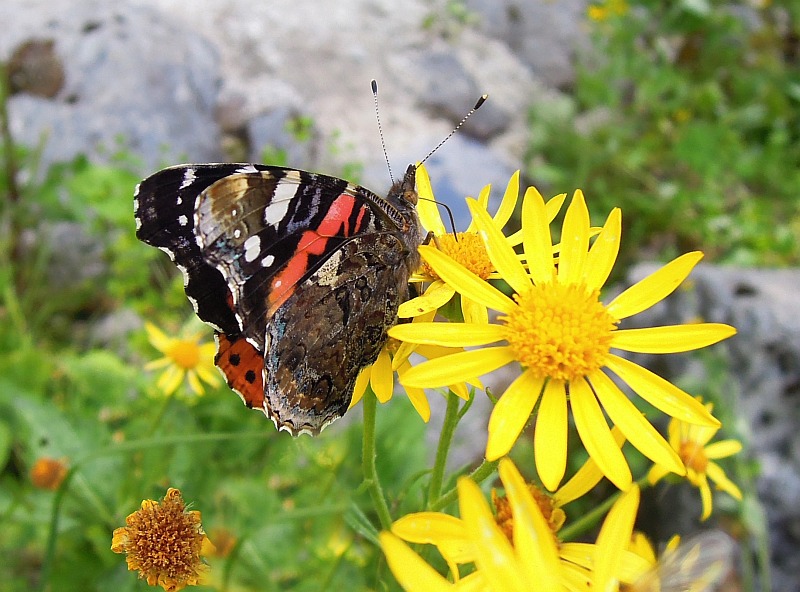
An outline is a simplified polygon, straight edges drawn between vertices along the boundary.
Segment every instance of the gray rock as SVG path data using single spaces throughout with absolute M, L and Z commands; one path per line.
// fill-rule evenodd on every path
M 45 8 L 37 3 L 4 3 L 0 8 L 0 22 L 13 22 L 0 41 L 0 55 L 4 60 L 20 43 L 43 36 L 54 41 L 54 51 L 63 61 L 65 76 L 63 88 L 50 99 L 23 93 L 12 96 L 9 102 L 11 130 L 18 143 L 33 146 L 45 138 L 42 164 L 68 160 L 81 153 L 102 158 L 121 147 L 141 156 L 148 171 L 166 162 L 182 160 L 208 161 L 220 159 L 218 128 L 213 116 L 219 83 L 217 54 L 214 48 L 200 36 L 153 9 L 122 3 L 91 2 L 80 3 L 47 3 Z
M 529 66 L 536 76 L 542 79 L 547 85 L 558 88 L 568 87 L 574 79 L 573 61 L 576 50 L 587 43 L 586 29 L 582 25 L 585 18 L 587 4 L 586 0 L 572 0 L 553 2 L 541 1 L 535 2 L 516 0 L 466 0 L 465 6 L 479 15 L 481 30 L 507 44 L 513 52 Z

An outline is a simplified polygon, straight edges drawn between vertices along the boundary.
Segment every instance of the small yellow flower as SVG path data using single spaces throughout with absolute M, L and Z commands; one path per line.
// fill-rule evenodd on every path
M 706 520 L 712 513 L 712 494 L 709 484 L 709 479 L 714 482 L 717 489 L 724 491 L 737 500 L 742 500 L 742 492 L 726 475 L 723 469 L 714 461 L 734 455 L 742 450 L 741 442 L 732 439 L 719 441 L 709 444 L 720 428 L 694 425 L 673 418 L 668 426 L 669 443 L 680 456 L 686 467 L 686 479 L 700 490 L 703 509 L 701 519 Z M 669 472 L 657 464 L 651 468 L 648 477 L 649 482 L 653 485 Z M 705 406 L 710 414 L 713 410 L 713 403 L 706 403 Z M 698 397 L 698 402 L 703 400 Z
M 626 0 L 605 0 L 599 3 L 595 3 L 590 5 L 587 10 L 587 14 L 590 19 L 599 22 L 607 20 L 613 16 L 623 16 L 628 12 L 629 8 L 628 4 Z
M 47 457 L 42 457 L 37 459 L 30 471 L 30 477 L 34 486 L 38 488 L 53 491 L 57 490 L 68 473 L 68 468 L 65 460 L 60 460 Z
M 385 403 L 392 399 L 394 388 L 394 372 L 401 376 L 412 367 L 408 359 L 412 352 L 429 359 L 433 359 L 463 350 L 464 349 L 402 343 L 394 339 L 390 338 L 384 346 L 375 362 L 361 371 L 356 382 L 350 404 L 350 409 L 362 399 L 369 385 L 380 403 Z M 406 386 L 405 391 L 412 405 L 424 422 L 428 422 L 432 413 L 424 389 Z M 465 381 L 448 386 L 456 395 L 465 400 L 469 400 L 469 392 Z M 412 323 L 432 321 L 437 311 L 432 311 L 413 318 Z M 479 388 L 484 388 L 476 378 L 466 381 Z
M 148 321 L 145 326 L 150 343 L 165 356 L 147 364 L 146 369 L 165 369 L 157 381 L 157 388 L 166 395 L 170 395 L 176 391 L 185 378 L 193 392 L 198 395 L 204 394 L 203 382 L 211 386 L 218 386 L 221 382 L 221 377 L 215 369 L 213 360 L 217 347 L 212 343 L 201 343 L 201 333 L 184 330 L 181 336 L 175 337 L 168 336 Z
M 201 584 L 207 572 L 207 567 L 200 557 L 214 553 L 214 548 L 203 531 L 201 524 L 201 515 L 199 511 L 187 511 L 179 489 L 170 488 L 161 502 L 143 500 L 141 508 L 126 518 L 126 527 L 116 528 L 113 534 L 111 550 L 116 553 L 125 553 L 128 570 L 139 570 L 139 578 L 146 579 L 149 586 L 161 586 L 166 592 L 176 592 L 188 586 Z
M 581 441 L 607 478 L 624 491 L 633 482 L 626 459 L 613 440 L 606 416 L 642 454 L 679 475 L 686 474 L 681 459 L 605 371 L 615 374 L 642 398 L 668 415 L 695 424 L 718 428 L 720 424 L 700 403 L 679 388 L 642 367 L 611 352 L 611 348 L 643 353 L 668 353 L 688 351 L 713 344 L 736 333 L 731 326 L 711 323 L 620 330 L 617 323 L 654 305 L 675 290 L 703 255 L 696 252 L 681 256 L 605 304 L 600 301 L 600 290 L 612 270 L 620 245 L 621 213 L 615 208 L 590 247 L 592 232 L 583 193 L 576 191 L 563 223 L 558 264 L 554 264 L 548 214 L 542 197 L 535 190 L 527 192 L 522 208 L 522 236 L 526 267 L 479 202 L 467 200 L 494 266 L 515 293 L 510 298 L 432 246 L 419 247 L 424 260 L 461 294 L 501 313 L 499 324 L 463 323 L 419 323 L 394 326 L 389 335 L 407 342 L 454 347 L 482 346 L 505 340 L 506 344 L 453 354 L 422 363 L 407 371 L 400 380 L 403 385 L 421 388 L 442 386 L 491 372 L 515 360 L 523 366 L 523 373 L 505 390 L 490 417 L 486 456 L 489 461 L 507 455 L 539 402 L 534 441 L 537 470 L 545 487 L 555 491 L 565 472 L 567 456 L 568 410 L 570 406 Z
M 417 190 L 420 198 L 417 209 L 423 227 L 433 234 L 432 245 L 484 280 L 500 278 L 487 252 L 473 220 L 465 231 L 453 234 L 444 223 L 439 212 L 439 207 L 435 200 L 430 180 L 424 165 L 419 165 L 417 169 Z M 430 265 L 423 263 L 422 269 L 412 277 L 411 282 L 423 282 L 429 284 L 423 294 L 402 304 L 397 314 L 402 318 L 415 317 L 436 310 L 448 302 L 456 292 L 455 288 L 442 279 Z M 503 197 L 493 219 L 499 228 L 504 228 L 515 211 L 519 192 L 519 170 L 510 177 Z M 469 322 L 488 322 L 488 312 L 485 305 L 461 294 L 462 317 Z M 560 194 L 547 202 L 547 212 L 550 220 L 554 219 L 564 202 L 565 194 Z M 491 186 L 487 184 L 479 194 L 478 201 L 484 208 L 488 207 Z M 513 248 L 521 243 L 521 232 L 506 238 Z

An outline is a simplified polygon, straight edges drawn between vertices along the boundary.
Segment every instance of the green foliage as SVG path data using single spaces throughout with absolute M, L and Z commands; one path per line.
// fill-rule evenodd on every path
M 534 109 L 531 114 L 532 140 L 527 171 L 536 182 L 562 190 L 568 186 L 583 188 L 593 212 L 607 212 L 614 206 L 622 207 L 628 252 L 621 254 L 622 262 L 657 252 L 663 257 L 698 248 L 715 260 L 748 265 L 788 265 L 800 262 L 800 93 L 800 65 L 790 48 L 800 29 L 797 13 L 787 22 L 779 18 L 785 7 L 755 10 L 750 2 L 663 2 L 642 0 L 631 2 L 628 10 L 595 23 L 591 50 L 583 53 L 573 94 L 555 107 Z

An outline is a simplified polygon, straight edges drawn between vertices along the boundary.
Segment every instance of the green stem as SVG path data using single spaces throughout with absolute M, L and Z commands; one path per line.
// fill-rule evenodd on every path
M 569 541 L 575 539 L 578 535 L 582 534 L 595 526 L 608 511 L 622 494 L 622 492 L 618 491 L 596 507 L 568 526 L 561 529 L 558 534 L 559 538 L 564 541 Z M 642 489 L 650 486 L 647 476 L 644 476 L 635 483 Z
M 388 507 L 378 476 L 375 463 L 376 457 L 376 445 L 375 430 L 377 399 L 371 388 L 367 388 L 362 401 L 363 411 L 363 432 L 362 465 L 364 483 L 370 494 L 382 528 L 386 531 L 390 528 L 392 521 Z
M 452 390 L 448 392 L 446 412 L 438 443 L 435 461 L 430 480 L 428 498 L 428 506 L 430 507 L 432 502 L 440 497 L 449 451 L 457 424 L 459 419 L 458 408 L 458 398 Z
M 499 461 L 488 461 L 484 459 L 483 461 L 469 476 L 474 482 L 480 484 L 492 475 L 495 471 Z M 430 504 L 430 511 L 438 511 L 444 508 L 457 499 L 457 488 L 453 488 Z

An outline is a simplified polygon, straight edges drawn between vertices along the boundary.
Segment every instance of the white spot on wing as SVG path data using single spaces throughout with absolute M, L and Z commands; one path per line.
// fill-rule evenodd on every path
M 195 168 L 186 168 L 184 172 L 184 176 L 181 184 L 179 189 L 183 189 L 187 187 L 193 183 L 196 179 Z M 180 197 L 178 202 L 180 205 Z
M 258 172 L 256 168 L 251 164 L 247 164 L 235 170 L 236 173 L 254 173 Z
M 241 230 L 237 228 L 238 229 L 235 229 L 233 234 L 235 239 L 239 239 L 241 235 Z
M 137 183 L 134 190 L 134 197 L 137 197 L 139 193 L 141 183 Z M 135 204 L 139 202 L 137 201 L 135 201 Z M 134 206 L 137 207 L 139 206 Z
M 180 226 L 186 226 L 188 223 L 188 218 L 184 215 L 180 215 L 178 219 L 178 222 Z
M 180 195 L 177 197 L 176 204 L 181 206 L 183 201 L 181 196 Z
M 278 184 L 275 189 L 271 202 L 264 210 L 264 222 L 275 227 L 284 219 L 287 213 L 291 199 L 295 196 L 298 186 L 289 184 Z
M 244 243 L 245 252 L 244 257 L 246 262 L 251 262 L 257 258 L 261 251 L 260 239 L 258 235 L 254 235 L 249 237 Z
M 270 267 L 273 263 L 275 259 L 275 257 L 271 254 L 266 256 L 262 259 L 261 266 L 265 268 L 266 268 Z

